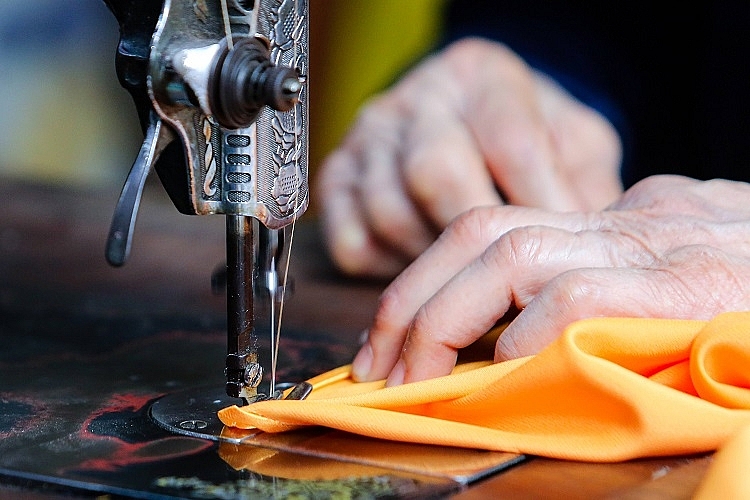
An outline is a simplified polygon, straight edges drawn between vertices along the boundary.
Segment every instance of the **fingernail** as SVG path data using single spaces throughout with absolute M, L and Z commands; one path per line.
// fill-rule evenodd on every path
M 342 247 L 348 251 L 353 252 L 357 252 L 366 246 L 367 236 L 361 225 L 355 222 L 350 221 L 342 224 L 342 225 L 339 229 L 339 242 Z
M 342 223 L 334 237 L 332 250 L 338 265 L 341 269 L 348 273 L 355 274 L 360 274 L 367 270 L 363 265 L 363 254 L 367 248 L 367 242 L 368 238 L 367 234 L 361 226 L 355 222 L 349 221 Z
M 403 384 L 405 375 L 405 364 L 403 360 L 399 359 L 387 379 L 386 383 L 386 387 L 397 386 Z
M 360 334 L 358 340 L 360 346 L 364 345 L 368 340 L 369 338 L 369 329 L 364 329 Z
M 373 353 L 371 345 L 368 342 L 364 344 L 355 357 L 352 363 L 352 376 L 355 381 L 367 381 L 370 370 L 372 366 L 373 358 Z

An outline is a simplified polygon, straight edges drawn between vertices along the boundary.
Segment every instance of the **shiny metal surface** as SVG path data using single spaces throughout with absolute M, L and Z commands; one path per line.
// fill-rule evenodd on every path
M 295 222 L 308 205 L 308 104 L 307 100 L 308 0 L 259 0 L 250 2 L 235 0 L 163 0 L 157 21 L 154 3 L 148 4 L 141 0 L 104 0 L 121 23 L 121 37 L 116 64 L 122 85 L 131 92 L 147 135 L 118 202 L 107 245 L 107 261 L 120 267 L 129 253 L 139 200 L 149 172 L 154 167 L 177 209 L 186 214 L 226 214 L 228 348 L 225 360 L 226 394 L 252 400 L 265 365 L 259 359 L 255 317 L 256 275 L 269 285 L 277 275 L 278 261 L 262 259 L 265 251 L 275 258 L 281 251 L 256 247 L 280 241 L 278 237 L 264 239 L 253 235 L 253 219 L 259 221 L 259 233 L 267 235 Z M 270 305 L 271 331 L 277 326 L 277 294 L 280 289 L 274 281 Z M 276 347 L 270 358 L 270 372 L 276 374 Z

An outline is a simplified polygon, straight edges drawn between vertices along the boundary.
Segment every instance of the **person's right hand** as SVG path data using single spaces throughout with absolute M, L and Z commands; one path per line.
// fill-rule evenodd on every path
M 388 386 L 447 375 L 455 364 L 458 351 L 477 340 L 511 309 L 520 311 L 499 337 L 495 351 L 496 362 L 538 353 L 576 320 L 593 317 L 633 317 L 708 320 L 725 311 L 750 311 L 750 184 L 723 180 L 700 181 L 678 176 L 654 176 L 637 183 L 605 211 L 561 213 L 515 206 L 479 207 L 459 216 L 430 248 L 409 266 L 383 293 L 367 339 L 353 362 L 353 376 L 363 382 L 387 377 Z
M 466 38 L 420 64 L 389 91 L 369 102 L 340 147 L 324 162 L 317 187 L 327 245 L 335 263 L 349 274 L 391 277 L 426 249 L 455 216 L 473 207 L 506 203 L 561 211 L 602 209 L 623 192 L 619 180 L 620 142 L 612 126 L 599 114 L 579 102 L 547 77 L 532 70 L 515 53 L 499 43 Z

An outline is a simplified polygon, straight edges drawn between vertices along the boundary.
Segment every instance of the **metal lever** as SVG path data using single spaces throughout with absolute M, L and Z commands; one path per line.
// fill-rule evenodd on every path
M 165 140 L 166 133 L 162 135 L 162 121 L 153 110 L 149 118 L 150 122 L 146 132 L 144 141 L 123 187 L 114 213 L 107 240 L 105 254 L 108 263 L 118 267 L 123 265 L 129 256 L 132 240 L 133 231 L 144 186 L 149 173 L 153 165 L 161 152 L 171 140 Z

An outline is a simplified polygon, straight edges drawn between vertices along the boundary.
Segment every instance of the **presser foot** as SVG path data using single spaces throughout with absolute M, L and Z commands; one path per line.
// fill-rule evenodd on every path
M 150 409 L 150 416 L 155 423 L 167 431 L 177 434 L 208 440 L 228 442 L 238 444 L 254 432 L 262 431 L 243 431 L 241 436 L 227 431 L 217 415 L 218 411 L 228 406 L 237 405 L 241 406 L 271 399 L 292 399 L 301 400 L 306 398 L 312 390 L 312 386 L 305 381 L 298 384 L 284 383 L 276 383 L 277 390 L 270 396 L 260 393 L 254 396 L 247 401 L 229 396 L 219 388 L 214 386 L 188 389 L 166 395 L 154 402 Z M 282 391 L 289 389 L 284 397 Z

